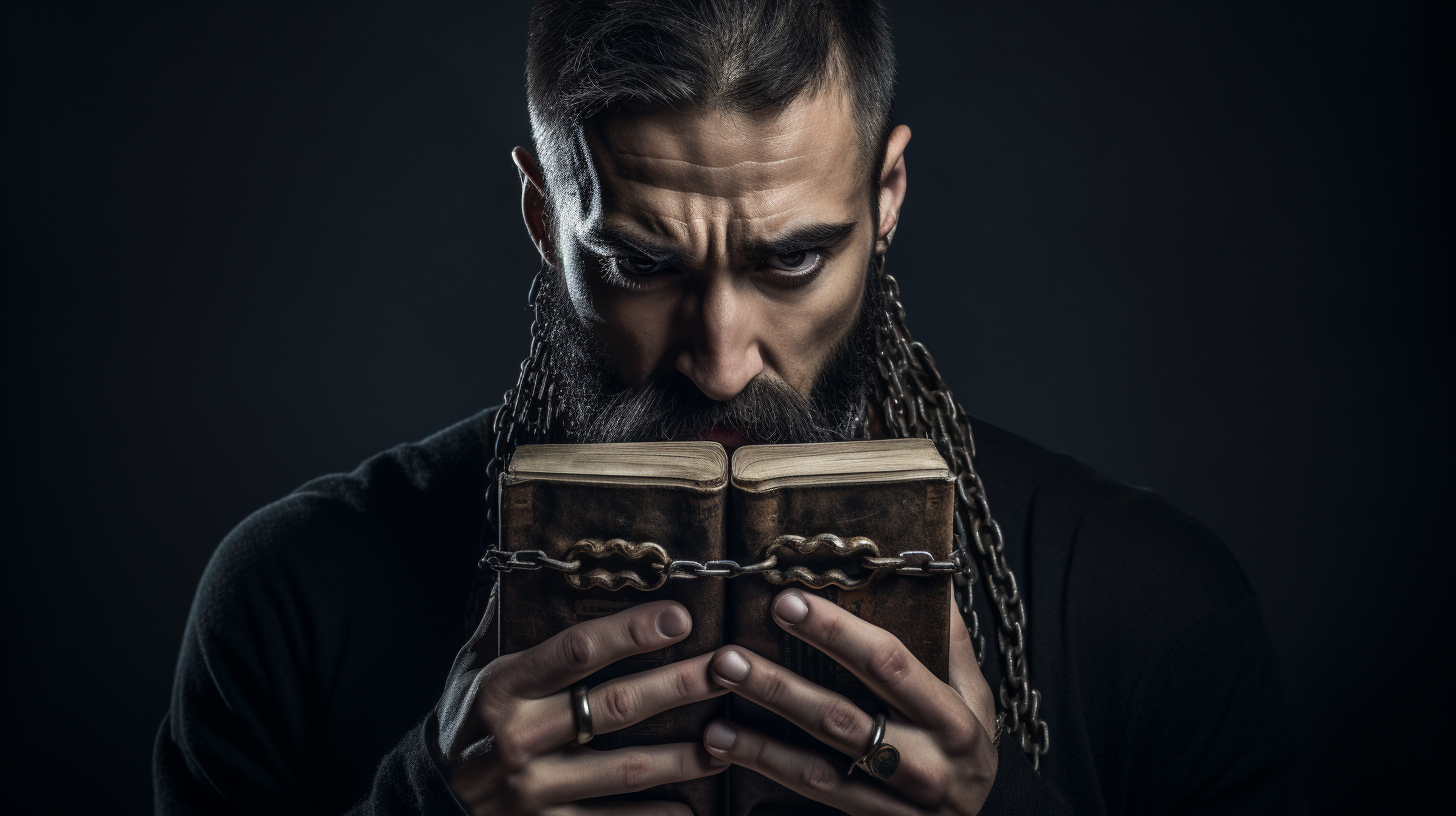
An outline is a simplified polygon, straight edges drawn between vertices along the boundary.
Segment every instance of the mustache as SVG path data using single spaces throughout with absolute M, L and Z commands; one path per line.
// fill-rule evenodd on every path
M 579 434 L 582 442 L 610 442 L 685 441 L 700 439 L 703 432 L 719 424 L 733 427 L 751 444 L 766 444 L 837 441 L 845 437 L 833 429 L 811 402 L 779 380 L 760 375 L 748 383 L 737 395 L 727 401 L 716 401 L 703 394 L 686 376 L 675 370 L 655 373 L 640 385 L 614 393 Z

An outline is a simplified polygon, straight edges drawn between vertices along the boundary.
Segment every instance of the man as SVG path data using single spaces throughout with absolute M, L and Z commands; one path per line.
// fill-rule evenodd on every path
M 1152 497 L 964 416 L 922 347 L 912 342 L 884 262 L 907 190 L 908 127 L 890 127 L 894 56 L 877 2 L 542 2 L 532 16 L 527 82 L 538 158 L 517 148 L 525 223 L 544 263 L 532 290 L 537 313 L 530 354 L 504 406 L 368 461 L 352 474 L 320 478 L 247 520 L 224 542 L 202 583 L 183 646 L 172 708 L 158 738 L 155 767 L 159 812 L 684 813 L 680 803 L 588 801 L 745 766 L 834 809 L 854 814 L 1268 812 L 1299 805 L 1269 647 L 1252 593 L 1225 549 L 1202 528 Z M 739 444 L 915 435 L 932 438 L 957 473 L 959 542 L 966 570 L 952 637 L 951 683 L 941 683 L 886 633 L 813 596 L 788 589 L 774 601 L 774 622 L 853 671 L 893 712 L 886 723 L 735 645 L 572 695 L 571 687 L 601 666 L 681 640 L 694 624 L 681 605 L 657 601 L 579 625 L 533 649 L 496 658 L 492 579 L 469 569 L 496 535 L 488 516 L 501 466 L 517 444 L 697 438 Z M 733 693 L 778 712 L 837 752 L 807 752 L 727 720 L 711 723 L 698 742 L 595 751 L 578 747 L 578 732 L 607 733 L 682 704 Z M 902 759 L 889 773 L 845 775 L 850 763 L 878 744 L 895 745 Z M 472 600 L 478 625 L 467 640 L 458 621 Z

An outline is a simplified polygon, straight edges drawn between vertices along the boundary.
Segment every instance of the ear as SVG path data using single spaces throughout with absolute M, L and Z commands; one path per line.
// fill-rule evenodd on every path
M 898 125 L 891 133 L 887 143 L 884 162 L 881 169 L 879 191 L 879 222 L 877 230 L 875 251 L 880 254 L 887 250 L 898 222 L 899 213 L 906 194 L 907 180 L 904 152 L 911 138 L 911 130 L 905 125 Z
M 558 265 L 554 239 L 547 224 L 544 176 L 536 160 L 525 148 L 517 146 L 512 151 L 511 156 L 519 172 L 522 184 L 522 213 L 525 224 L 532 241 L 545 263 L 553 267 Z

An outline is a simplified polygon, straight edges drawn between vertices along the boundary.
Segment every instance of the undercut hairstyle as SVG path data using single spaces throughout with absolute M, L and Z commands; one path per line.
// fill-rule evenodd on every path
M 871 187 L 875 186 L 890 130 L 896 65 L 887 18 L 880 0 L 538 0 L 531 15 L 526 71 L 528 103 L 534 138 L 550 192 L 591 193 L 582 185 L 591 177 L 582 127 L 597 118 L 619 113 L 701 108 L 751 113 L 779 111 L 804 94 L 819 92 L 841 81 L 849 92 L 862 156 L 868 167 Z

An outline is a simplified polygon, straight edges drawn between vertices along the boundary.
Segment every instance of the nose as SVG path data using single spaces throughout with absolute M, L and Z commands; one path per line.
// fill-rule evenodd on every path
M 764 370 L 751 294 L 737 291 L 733 280 L 716 280 L 707 284 L 701 294 L 696 311 L 687 315 L 689 341 L 677 358 L 677 369 L 691 380 L 705 395 L 714 400 L 725 401 L 737 395 L 750 381 Z

